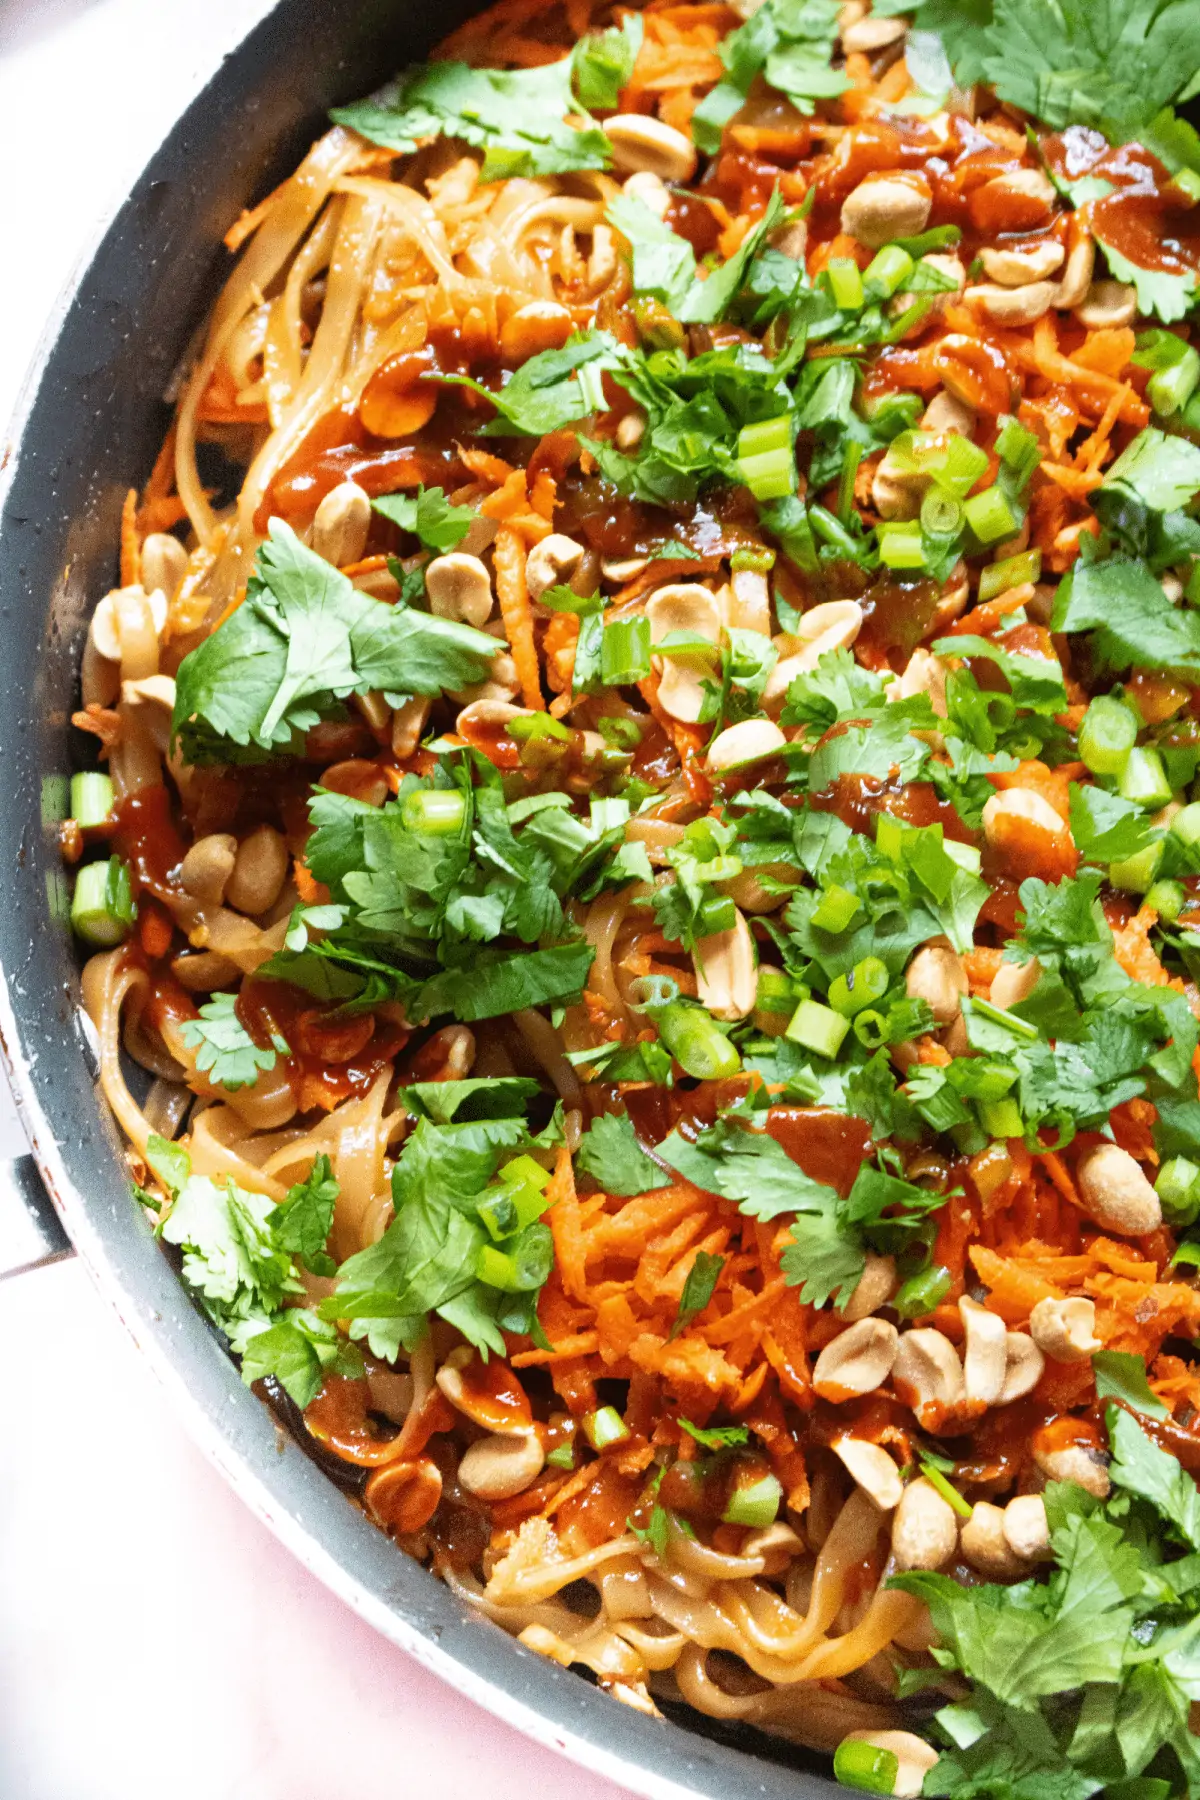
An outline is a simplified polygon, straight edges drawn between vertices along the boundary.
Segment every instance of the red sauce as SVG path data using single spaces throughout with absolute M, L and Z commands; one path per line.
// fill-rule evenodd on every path
M 626 1520 L 637 1504 L 644 1484 L 641 1479 L 622 1475 L 614 1460 L 606 1455 L 596 1466 L 596 1471 L 587 1487 L 564 1502 L 557 1515 L 558 1528 L 564 1534 L 571 1528 L 577 1529 L 589 1546 L 594 1547 L 609 1542 L 623 1534 Z
M 335 1021 L 331 1017 L 338 1009 L 316 1006 L 309 995 L 289 984 L 257 977 L 244 983 L 238 999 L 238 1014 L 255 1041 L 267 1047 L 274 1033 L 282 1036 L 291 1051 L 289 1077 L 302 1106 L 318 1104 L 331 1106 L 343 1100 L 366 1093 L 381 1070 L 389 1065 L 409 1038 L 407 1030 L 377 1015 L 367 1014 L 372 1029 L 366 1040 L 347 1055 L 345 1039 L 338 1043 L 336 1033 L 347 1030 L 362 1032 L 360 1021 L 352 1015 Z M 322 1055 L 318 1051 L 322 1021 L 329 1021 L 328 1029 L 334 1034 Z
M 1111 149 L 1100 133 L 1081 127 L 1071 127 L 1059 136 L 1045 139 L 1042 145 L 1053 170 L 1071 180 L 1089 177 L 1107 181 L 1115 191 L 1090 203 L 1089 221 L 1097 236 L 1131 261 L 1147 268 L 1180 275 L 1194 271 L 1200 263 L 1200 224 L 1193 210 L 1181 205 L 1171 190 L 1171 176 L 1159 159 L 1136 142 Z
M 939 798 L 931 784 L 923 782 L 900 783 L 844 772 L 829 787 L 809 797 L 812 810 L 835 813 L 852 830 L 868 835 L 873 833 L 875 815 L 885 811 L 916 828 L 941 823 L 945 837 L 961 842 L 972 842 L 972 836 L 951 804 Z
M 766 1113 L 764 1122 L 767 1133 L 781 1145 L 788 1155 L 811 1179 L 836 1188 L 843 1197 L 848 1194 L 870 1149 L 870 1126 L 864 1121 L 829 1108 L 773 1106 Z
M 503 1433 L 529 1426 L 532 1422 L 532 1413 L 529 1401 L 518 1379 L 503 1361 L 493 1357 L 485 1364 L 478 1356 L 460 1371 L 465 1403 L 470 1406 L 472 1418 L 490 1431 Z
M 164 900 L 179 899 L 180 889 L 174 875 L 186 854 L 187 846 L 175 823 L 168 790 L 162 785 L 138 790 L 118 803 L 114 810 L 116 825 L 112 838 L 114 850 L 129 864 L 135 894 L 143 889 Z
M 927 637 L 942 601 L 942 587 L 931 579 L 902 584 L 882 570 L 862 597 L 863 620 L 856 646 L 859 658 L 868 668 L 903 670 L 915 648 Z

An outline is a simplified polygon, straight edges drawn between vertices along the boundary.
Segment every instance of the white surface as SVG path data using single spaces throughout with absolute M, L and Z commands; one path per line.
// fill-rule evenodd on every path
M 299 1568 L 242 1508 L 181 1433 L 148 1371 L 77 1265 L 68 1262 L 0 1285 L 0 1760 L 2 1800 L 358 1800 L 363 1793 L 434 1800 L 618 1799 L 620 1791 L 532 1745 L 451 1692 L 371 1631 Z M 263 8 L 246 0 L 0 0 L 0 238 L 9 253 L 0 339 L 0 421 L 6 419 L 55 296 L 108 207 L 121 197 L 199 75 Z M 8 1096 L 0 1090 L 0 1156 L 20 1143 Z

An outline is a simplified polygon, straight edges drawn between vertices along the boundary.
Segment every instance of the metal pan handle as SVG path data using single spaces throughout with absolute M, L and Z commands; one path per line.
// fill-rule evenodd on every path
M 73 1248 L 52 1204 L 32 1154 L 25 1154 L 0 1163 L 0 1280 L 61 1260 L 73 1254 Z

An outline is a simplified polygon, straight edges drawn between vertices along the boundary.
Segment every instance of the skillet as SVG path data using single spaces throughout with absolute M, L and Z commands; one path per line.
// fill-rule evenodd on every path
M 147 167 L 54 317 L 0 461 L 0 612 L 5 634 L 0 670 L 0 864 L 8 873 L 0 916 L 0 1046 L 34 1154 L 0 1172 L 0 1213 L 10 1214 L 9 1266 L 47 1260 L 75 1249 L 170 1393 L 186 1426 L 243 1499 L 305 1565 L 375 1627 L 466 1695 L 548 1746 L 654 1800 L 820 1800 L 837 1791 L 819 1759 L 742 1728 L 727 1729 L 679 1709 L 687 1724 L 638 1715 L 468 1612 L 451 1592 L 380 1533 L 289 1437 L 249 1389 L 190 1300 L 131 1199 L 117 1132 L 96 1098 L 94 1060 L 80 1021 L 78 967 L 67 922 L 68 896 L 55 839 L 72 767 L 84 760 L 69 725 L 87 616 L 96 598 L 114 584 L 120 503 L 127 488 L 145 480 L 168 420 L 161 395 L 218 288 L 225 262 L 219 239 L 231 220 L 290 171 L 321 128 L 326 107 L 366 92 L 426 50 L 472 9 L 461 0 L 430 13 L 408 0 L 278 0 L 193 101 Z

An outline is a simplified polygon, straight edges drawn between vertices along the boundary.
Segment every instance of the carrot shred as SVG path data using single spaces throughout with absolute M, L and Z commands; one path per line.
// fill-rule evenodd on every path
M 493 553 L 498 601 L 512 655 L 515 663 L 525 705 L 533 710 L 545 711 L 545 701 L 542 694 L 539 665 L 534 637 L 532 612 L 525 575 L 526 553 L 519 535 L 511 525 L 502 525 L 496 537 Z
M 138 495 L 136 489 L 132 488 L 127 491 L 122 507 L 120 531 L 120 576 L 122 588 L 138 583 L 140 572 L 140 548 L 137 521 Z

